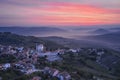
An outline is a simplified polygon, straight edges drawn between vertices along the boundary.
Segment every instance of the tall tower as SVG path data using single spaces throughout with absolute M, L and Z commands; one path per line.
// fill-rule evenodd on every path
M 36 43 L 36 50 L 39 54 L 40 53 L 44 51 L 44 45 L 42 44 L 37 45 Z

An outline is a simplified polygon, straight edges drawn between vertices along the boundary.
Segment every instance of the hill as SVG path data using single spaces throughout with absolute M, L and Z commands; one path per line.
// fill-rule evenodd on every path
M 116 32 L 114 32 L 106 34 L 94 36 L 90 36 L 87 38 L 90 38 L 104 41 L 115 43 L 119 43 L 120 41 L 120 36 L 119 38 L 120 34 L 120 31 Z
M 42 44 L 43 44 L 47 47 L 53 49 L 59 48 L 63 48 L 65 47 L 52 41 L 46 40 L 44 40 L 41 38 L 36 37 L 32 36 L 25 36 L 14 34 L 10 32 L 0 32 L 0 44 L 5 45 L 9 45 L 20 46 L 24 46 L 33 47 L 37 44 L 35 43 Z
M 60 37 L 52 36 L 50 37 L 42 37 L 42 39 L 47 40 L 49 40 L 57 43 L 65 46 L 65 47 L 74 48 L 90 48 L 88 47 L 95 48 L 106 48 L 108 47 L 101 43 L 98 43 L 98 41 L 94 41 L 87 39 L 80 39 L 82 38 L 78 39 L 66 38 Z
M 98 29 L 96 30 L 91 32 L 91 33 L 96 34 L 105 34 L 110 33 L 110 31 L 105 29 L 100 28 L 102 29 Z
M 10 32 L 23 35 L 29 35 L 42 34 L 47 34 L 55 32 L 66 32 L 66 30 L 58 28 L 50 27 L 0 27 L 0 32 Z
M 115 30 L 120 31 L 120 27 L 115 27 L 117 28 L 110 28 L 110 30 Z
M 57 48 L 89 48 L 87 47 L 94 48 L 115 48 L 117 45 L 117 47 L 120 46 L 119 42 L 120 40 L 119 35 L 120 37 L 119 32 L 115 33 L 100 35 L 94 36 L 90 36 L 86 37 L 83 39 L 79 38 L 81 39 L 76 39 L 66 38 L 53 36 L 49 37 L 40 37 L 28 36 L 24 36 L 15 34 L 8 32 L 1 32 L 0 35 L 0 44 L 7 45 L 26 46 L 35 46 L 37 42 L 38 43 L 41 43 L 45 45 L 47 47 L 56 49 Z

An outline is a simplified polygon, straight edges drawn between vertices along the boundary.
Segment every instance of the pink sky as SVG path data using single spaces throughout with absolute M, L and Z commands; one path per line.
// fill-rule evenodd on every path
M 7 26 L 8 25 L 17 26 L 15 25 L 26 26 L 37 26 L 46 25 L 44 26 L 52 25 L 65 26 L 70 25 L 74 26 L 78 25 L 95 25 L 112 24 L 119 24 L 120 22 L 120 5 L 119 7 L 120 1 L 116 0 L 108 0 L 106 3 L 106 0 L 102 2 L 99 1 L 99 0 L 94 0 L 90 2 L 90 0 L 89 0 L 85 2 L 83 0 L 79 0 L 82 2 L 76 1 L 78 0 L 73 1 L 73 0 L 68 1 L 52 0 L 54 1 L 46 0 L 22 0 L 24 1 L 16 0 L 9 0 L 5 1 L 1 0 L 0 7 L 0 23 L 1 27 L 3 25 Z M 97 1 L 99 2 L 97 3 L 96 1 Z M 113 1 L 111 2 L 109 2 L 109 1 Z

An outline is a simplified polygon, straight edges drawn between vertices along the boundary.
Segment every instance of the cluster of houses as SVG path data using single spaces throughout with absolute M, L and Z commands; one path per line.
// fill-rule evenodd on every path
M 58 55 L 61 54 L 65 54 L 67 52 L 71 52 L 75 54 L 79 53 L 80 51 L 84 51 L 84 49 L 60 49 L 53 51 L 46 51 L 44 45 L 42 44 L 38 44 L 40 45 L 36 45 L 36 48 L 32 48 L 18 47 L 8 46 L 4 46 L 0 45 L 0 55 L 5 54 L 9 54 L 14 55 L 18 60 L 19 58 L 19 61 L 12 63 L 10 63 L 0 64 L 0 70 L 7 70 L 9 68 L 13 68 L 18 70 L 24 73 L 29 75 L 30 74 L 34 72 L 43 72 L 44 74 L 48 74 L 52 76 L 52 77 L 56 77 L 60 80 L 70 80 L 71 78 L 70 74 L 69 73 L 64 71 L 62 72 L 56 69 L 48 67 L 46 67 L 43 69 L 36 69 L 35 64 L 36 62 L 37 64 L 38 59 L 37 61 L 38 57 L 43 57 L 47 56 L 46 59 L 51 62 L 58 60 L 62 60 L 62 58 Z M 99 50 L 91 48 L 89 49 L 87 49 L 89 55 L 96 55 L 96 62 L 100 63 L 99 62 L 103 54 L 105 54 L 104 49 Z M 31 80 L 38 80 L 35 78 L 39 78 L 37 79 L 40 80 L 42 79 L 40 77 L 35 77 Z
M 58 70 L 53 68 L 47 67 L 45 67 L 43 72 L 45 73 L 43 74 L 49 74 L 54 77 L 56 77 L 60 80 L 71 80 L 71 77 L 69 73 L 64 71 L 65 72 L 61 72 Z
M 71 78 L 70 74 L 67 72 L 61 72 L 58 70 L 53 68 L 47 67 L 43 68 L 45 69 L 39 70 L 41 69 L 36 69 L 34 65 L 29 63 L 27 64 L 22 63 L 24 62 L 20 62 L 18 63 L 14 63 L 10 64 L 12 63 L 8 63 L 1 65 L 0 66 L 0 70 L 6 70 L 10 68 L 13 68 L 22 72 L 28 75 L 35 72 L 43 72 L 44 74 L 48 74 L 53 77 L 56 77 L 60 80 L 70 80 Z M 32 80 L 34 80 L 33 78 Z M 38 78 L 38 80 L 39 80 L 39 79 Z
M 56 77 L 60 80 L 71 80 L 71 77 L 69 73 L 64 71 L 65 72 L 60 72 L 59 70 L 52 68 L 48 67 L 44 67 L 46 68 L 39 70 L 41 69 L 36 69 L 34 65 L 29 63 L 27 64 L 25 64 L 25 63 L 21 61 L 22 62 L 14 63 L 8 63 L 1 65 L 0 66 L 0 70 L 7 70 L 9 68 L 13 68 L 22 72 L 28 75 L 35 72 L 43 72 L 44 74 L 48 74 L 53 77 Z M 36 80 L 36 78 L 39 80 L 41 80 L 41 78 L 39 77 L 35 77 L 31 80 Z
M 0 70 L 6 70 L 11 67 L 11 64 L 10 63 L 6 63 L 4 64 L 0 64 Z
M 42 57 L 47 56 L 46 58 L 48 61 L 52 61 L 61 60 L 61 58 L 57 55 L 60 54 L 64 54 L 64 50 L 63 49 L 59 49 L 55 51 L 44 51 L 44 45 L 42 44 L 38 45 L 37 44 L 35 49 L 33 48 L 18 47 L 8 46 L 4 46 L 0 45 L 0 55 L 5 54 L 9 54 L 13 55 L 18 59 L 20 60 L 13 63 L 8 63 L 0 64 L 0 70 L 6 70 L 10 68 L 13 68 L 20 71 L 20 72 L 24 72 L 23 73 L 28 75 L 35 72 L 42 72 L 46 74 L 46 73 L 50 73 L 48 74 L 51 75 L 51 76 L 59 78 L 61 80 L 70 80 L 71 76 L 70 77 L 69 73 L 65 72 L 60 72 L 59 70 L 51 68 L 45 67 L 45 69 L 36 69 L 35 65 L 33 64 L 37 63 L 37 59 L 38 57 Z M 32 79 L 35 80 L 35 78 Z M 37 76 L 36 78 L 38 78 Z
M 44 74 L 48 74 L 53 77 L 56 77 L 60 80 L 70 80 L 71 78 L 70 74 L 67 72 L 60 72 L 59 70 L 52 68 L 48 67 L 44 67 L 46 68 L 39 70 L 41 69 L 36 69 L 34 65 L 29 63 L 27 64 L 26 64 L 23 62 L 20 62 L 16 63 L 8 63 L 0 65 L 0 70 L 6 70 L 10 68 L 13 68 L 22 72 L 28 75 L 35 72 L 43 72 Z
M 59 58 L 59 54 L 63 54 L 68 51 L 70 51 L 74 53 L 76 53 L 76 52 L 80 50 L 78 49 L 71 49 L 67 50 L 63 49 L 59 49 L 54 51 L 46 51 L 44 45 L 42 44 L 38 44 L 40 45 L 36 45 L 36 48 L 31 48 L 19 47 L 5 46 L 0 45 L 0 53 L 3 52 L 1 53 L 7 54 L 11 54 L 17 57 L 18 58 L 27 59 L 31 58 L 29 57 L 32 56 L 32 61 L 36 62 L 36 58 L 37 59 L 36 57 L 41 57 L 47 56 L 47 58 L 45 58 L 49 61 L 52 61 L 61 60 L 60 56 Z
M 94 55 L 96 58 L 96 62 L 99 64 L 103 67 L 107 69 L 108 70 L 112 70 L 112 66 L 113 68 L 120 60 L 120 58 L 117 56 L 113 54 L 107 52 L 103 49 L 88 49 L 90 55 Z
M 27 64 L 23 62 L 18 62 L 16 63 L 10 63 L 0 64 L 0 70 L 6 70 L 10 68 L 13 68 L 27 74 L 30 74 L 34 72 L 38 71 L 40 70 L 37 70 L 33 64 L 29 63 Z
M 92 49 L 88 49 L 89 53 L 89 54 L 97 56 L 96 57 L 96 62 L 99 63 L 103 54 L 105 54 L 104 49 L 98 50 L 99 49 L 90 48 Z
M 18 70 L 24 73 L 29 74 L 30 74 L 37 71 L 37 70 L 33 64 L 29 63 L 26 63 L 21 61 L 13 64 L 15 65 L 13 67 Z

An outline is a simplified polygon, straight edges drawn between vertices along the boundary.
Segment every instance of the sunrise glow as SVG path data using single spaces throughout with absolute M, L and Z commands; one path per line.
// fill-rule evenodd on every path
M 91 3 L 89 4 L 81 3 L 76 1 L 70 2 L 57 2 L 57 0 L 55 1 L 46 1 L 34 0 L 36 1 L 30 0 L 24 0 L 21 2 L 18 0 L 8 0 L 8 2 L 6 1 L 1 1 L 0 6 L 0 25 L 35 25 L 39 26 L 40 25 L 63 25 L 61 26 L 68 25 L 92 25 L 109 24 L 119 24 L 120 20 L 120 9 L 118 6 L 117 8 L 100 6 L 92 5 Z M 27 5 L 23 4 L 26 3 Z M 119 4 L 119 3 L 120 2 L 116 3 Z

